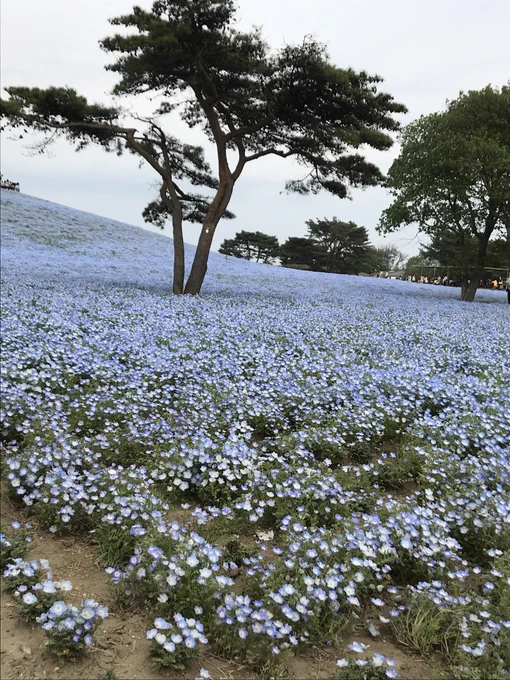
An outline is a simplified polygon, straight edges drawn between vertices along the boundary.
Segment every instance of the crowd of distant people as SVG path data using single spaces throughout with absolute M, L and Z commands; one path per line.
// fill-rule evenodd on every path
M 0 188 L 5 189 L 11 190 L 19 192 L 20 190 L 19 183 L 17 182 L 13 182 L 9 180 L 3 178 L 3 175 L 0 174 Z
M 453 286 L 457 287 L 461 286 L 461 280 L 458 278 L 450 278 L 446 275 L 433 277 L 409 275 L 406 281 L 428 284 L 448 286 Z M 493 290 L 507 291 L 509 305 L 510 303 L 510 274 L 505 281 L 502 277 L 496 277 L 488 278 L 479 282 L 479 287 L 481 288 Z
M 502 277 L 496 278 L 489 278 L 485 280 L 481 280 L 479 286 L 480 288 L 484 288 L 496 290 L 504 290 L 510 288 L 510 275 L 505 283 Z
M 446 275 L 442 276 L 429 277 L 425 276 L 414 276 L 409 275 L 406 281 L 428 284 L 459 287 L 461 285 L 461 281 L 458 277 L 450 278 Z M 510 288 L 510 275 L 505 283 L 502 277 L 498 277 L 488 278 L 484 280 L 480 280 L 479 287 L 482 288 L 496 290 L 505 290 Z
M 442 277 L 441 276 L 429 277 L 421 275 L 422 276 L 409 275 L 406 280 L 410 282 L 415 282 L 429 284 L 448 286 L 461 286 L 461 281 L 457 278 L 450 278 L 446 275 Z

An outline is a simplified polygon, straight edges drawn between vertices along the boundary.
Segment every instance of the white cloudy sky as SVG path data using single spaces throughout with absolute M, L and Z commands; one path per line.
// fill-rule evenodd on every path
M 510 0 L 313 0 L 240 0 L 239 27 L 262 26 L 264 35 L 273 46 L 299 41 L 309 33 L 327 44 L 332 60 L 338 65 L 379 74 L 386 79 L 382 86 L 410 109 L 403 122 L 442 108 L 446 100 L 455 98 L 460 90 L 477 89 L 489 84 L 501 86 L 510 78 Z M 1 44 L 2 86 L 21 85 L 33 86 L 70 85 L 91 99 L 107 102 L 116 76 L 102 69 L 109 57 L 99 49 L 98 41 L 113 31 L 106 19 L 130 11 L 134 0 L 1 0 L 2 27 Z M 63 141 L 53 147 L 52 156 L 32 156 L 27 148 L 4 134 L 1 152 L 3 175 L 20 182 L 22 190 L 36 196 L 142 226 L 141 210 L 155 194 L 154 172 L 145 166 L 139 169 L 135 157 L 108 155 L 94 147 L 76 155 Z M 324 193 L 311 198 L 282 193 L 285 179 L 296 175 L 292 162 L 279 159 L 264 159 L 249 165 L 237 185 L 231 206 L 238 219 L 220 224 L 213 248 L 240 229 L 260 230 L 277 235 L 282 240 L 291 235 L 304 235 L 306 219 L 334 215 L 366 226 L 375 244 L 386 242 L 374 230 L 382 210 L 389 204 L 389 197 L 382 188 L 353 192 L 352 201 L 341 200 Z M 410 255 L 419 247 L 411 227 L 389 238 Z M 375 156 L 381 167 L 386 170 L 399 149 Z M 172 130 L 196 142 L 196 133 L 190 133 L 181 123 L 172 122 Z M 187 225 L 185 239 L 196 244 L 199 226 Z M 152 0 L 139 0 L 137 4 L 149 8 Z M 139 103 L 146 110 L 148 101 Z

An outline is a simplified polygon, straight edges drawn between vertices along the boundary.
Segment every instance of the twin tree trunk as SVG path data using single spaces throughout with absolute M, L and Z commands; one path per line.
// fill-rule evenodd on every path
M 163 202 L 167 207 L 172 216 L 172 230 L 174 254 L 173 271 L 173 294 L 182 294 L 184 285 L 185 263 L 185 255 L 183 233 L 182 227 L 183 215 L 182 207 L 172 183 L 171 179 L 166 179 L 162 187 L 161 186 L 160 195 Z M 167 194 L 167 190 L 170 195 L 170 199 Z
M 189 276 L 184 291 L 187 294 L 199 294 L 207 271 L 207 265 L 213 238 L 218 223 L 225 211 L 232 195 L 234 184 L 233 178 L 228 181 L 221 182 L 217 193 L 209 208 L 204 221 Z

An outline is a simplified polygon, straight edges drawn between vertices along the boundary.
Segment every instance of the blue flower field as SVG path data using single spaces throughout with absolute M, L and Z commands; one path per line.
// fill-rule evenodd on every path
M 100 637 L 102 620 L 135 612 L 143 623 L 143 657 L 164 677 L 217 678 L 221 659 L 235 666 L 232 678 L 322 678 L 355 679 L 452 677 L 473 680 L 508 678 L 510 671 L 510 315 L 504 292 L 479 291 L 473 305 L 459 302 L 457 289 L 378 279 L 321 274 L 260 265 L 212 254 L 202 297 L 171 295 L 171 240 L 164 236 L 20 194 L 2 190 L 2 471 L 5 494 L 24 517 L 21 525 L 2 527 L 4 586 L 19 605 L 22 616 L 44 631 L 48 653 L 85 658 Z M 70 584 L 54 578 L 49 565 L 31 559 L 29 521 L 51 541 L 60 536 L 90 543 L 110 585 L 109 598 L 74 599 Z M 414 659 L 421 672 L 409 676 Z

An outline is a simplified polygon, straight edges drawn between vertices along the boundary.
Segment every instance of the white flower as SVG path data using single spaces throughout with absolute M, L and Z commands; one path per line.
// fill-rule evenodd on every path
M 269 541 L 274 539 L 274 531 L 272 530 L 265 531 L 267 532 L 260 531 L 256 533 L 258 539 L 262 541 Z
M 385 662 L 385 658 L 382 654 L 375 652 L 374 652 L 372 660 L 372 665 L 375 667 L 379 667 L 383 666 Z
M 193 554 L 189 556 L 186 560 L 186 564 L 191 567 L 194 567 L 198 565 L 199 563 L 199 561 L 194 552 Z
M 32 593 L 25 593 L 23 596 L 23 600 L 25 604 L 30 605 L 35 604 L 33 603 L 37 602 L 37 597 Z
M 64 591 L 71 591 L 72 589 L 72 585 L 71 581 L 67 580 L 63 580 L 57 583 L 59 589 L 60 589 Z
M 370 623 L 368 627 L 368 629 L 370 633 L 373 637 L 376 637 L 380 635 L 380 632 L 378 628 L 372 623 Z

